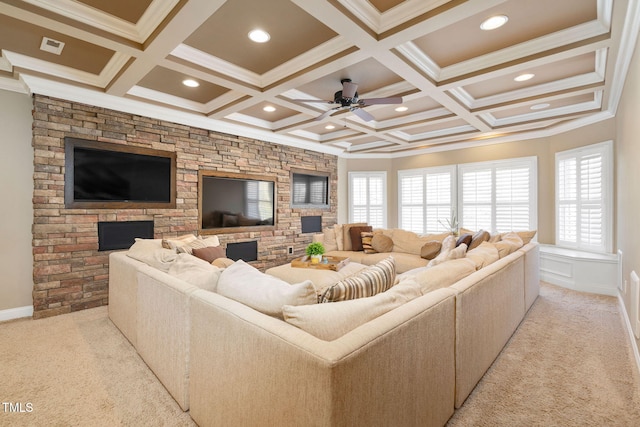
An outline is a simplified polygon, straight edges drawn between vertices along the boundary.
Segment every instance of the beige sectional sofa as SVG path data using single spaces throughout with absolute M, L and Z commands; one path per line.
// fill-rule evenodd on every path
M 442 426 L 463 403 L 515 330 L 538 294 L 538 244 L 533 242 L 476 271 L 477 264 L 471 258 L 448 261 L 436 267 L 411 269 L 399 275 L 399 281 L 421 282 L 424 291 L 428 282 L 447 280 L 444 287 L 430 291 L 360 325 L 334 340 L 324 341 L 292 324 L 209 290 L 205 290 L 169 273 L 163 262 L 153 267 L 130 257 L 125 251 L 110 254 L 110 318 L 136 348 L 142 357 L 182 408 L 201 426 L 235 425 L 334 426 L 378 425 L 417 426 Z M 455 270 L 462 271 L 456 276 L 450 273 Z

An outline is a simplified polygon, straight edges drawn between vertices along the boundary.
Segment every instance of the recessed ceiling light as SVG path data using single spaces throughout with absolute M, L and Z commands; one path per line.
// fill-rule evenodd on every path
M 549 107 L 551 105 L 548 103 L 539 103 L 541 104 L 536 104 L 531 106 L 530 109 L 533 110 L 539 110 L 544 109 Z
M 504 15 L 497 15 L 489 18 L 482 22 L 480 26 L 481 30 L 493 30 L 498 28 L 504 25 L 508 21 L 508 17 Z
M 403 112 L 408 110 L 408 107 L 404 106 L 402 106 L 395 108 L 395 111 L 399 112 Z
M 263 110 L 266 112 L 272 112 L 276 111 L 276 108 L 273 106 L 270 105 L 263 107 Z
M 330 124 L 328 125 L 327 126 L 326 124 L 325 129 L 330 130 L 335 129 L 335 126 Z
M 248 35 L 251 40 L 257 43 L 264 43 L 270 40 L 270 34 L 265 31 L 260 29 L 257 29 L 250 31 Z
M 183 85 L 190 87 L 197 87 L 201 84 L 195 80 L 191 79 L 186 79 L 182 81 Z
M 532 79 L 535 75 L 531 73 L 524 73 L 526 74 L 522 74 L 514 78 L 514 81 L 521 82 L 526 81 Z

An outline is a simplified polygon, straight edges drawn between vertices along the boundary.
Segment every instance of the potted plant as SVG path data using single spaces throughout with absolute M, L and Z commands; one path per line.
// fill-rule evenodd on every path
M 306 254 L 310 257 L 312 264 L 316 264 L 320 262 L 325 251 L 323 244 L 319 242 L 313 242 L 307 246 L 306 250 Z
M 449 219 L 445 219 L 444 222 L 441 220 L 438 221 L 444 228 L 451 232 L 454 236 L 458 237 L 459 233 L 459 225 L 456 213 L 452 210 L 451 212 L 451 216 Z

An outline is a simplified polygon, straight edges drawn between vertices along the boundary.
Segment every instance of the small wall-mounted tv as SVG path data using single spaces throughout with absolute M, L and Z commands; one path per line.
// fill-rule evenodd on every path
M 295 208 L 329 208 L 329 174 L 320 172 L 301 170 L 292 170 L 290 178 L 291 180 L 291 206 Z
M 199 218 L 202 234 L 238 232 L 253 230 L 263 230 L 275 227 L 276 220 L 276 189 L 275 180 L 267 177 L 243 174 L 223 173 L 212 171 L 199 171 Z
M 65 137 L 65 207 L 70 208 L 175 208 L 176 180 L 176 154 L 172 152 Z

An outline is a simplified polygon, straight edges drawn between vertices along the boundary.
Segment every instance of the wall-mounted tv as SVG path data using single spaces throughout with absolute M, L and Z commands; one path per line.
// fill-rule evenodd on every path
M 329 208 L 329 174 L 327 173 L 303 170 L 292 170 L 290 178 L 291 180 L 291 206 L 295 208 Z
M 262 230 L 273 228 L 276 222 L 276 189 L 275 180 L 267 177 L 242 174 L 226 173 L 221 173 L 213 171 L 199 171 L 199 219 L 202 233 L 221 233 L 238 232 L 250 230 Z
M 175 208 L 176 180 L 176 154 L 172 152 L 65 137 L 65 207 L 73 208 Z

